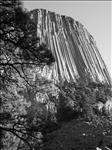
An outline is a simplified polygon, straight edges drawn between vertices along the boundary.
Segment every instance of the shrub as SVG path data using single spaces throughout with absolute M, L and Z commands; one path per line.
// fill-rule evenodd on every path
M 69 119 L 69 121 L 71 117 L 72 119 L 81 116 L 79 117 L 84 117 L 90 119 L 90 120 L 97 116 L 104 115 L 108 115 L 112 110 L 112 101 L 108 99 L 110 98 L 111 100 L 111 88 L 104 84 L 97 83 L 91 82 L 93 83 L 83 84 L 78 83 L 76 84 L 70 83 L 66 83 L 62 86 L 60 94 L 58 112 L 58 118 L 61 118 L 61 120 L 66 120 L 66 117 L 70 118 Z

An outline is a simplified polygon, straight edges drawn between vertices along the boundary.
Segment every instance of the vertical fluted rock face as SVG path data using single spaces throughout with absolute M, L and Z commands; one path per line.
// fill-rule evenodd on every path
M 30 14 L 31 19 L 35 22 L 37 26 L 37 30 L 35 32 L 40 39 L 40 43 L 44 43 L 47 45 L 48 49 L 52 51 L 52 55 L 53 54 L 55 59 L 55 63 L 51 66 L 50 67 L 46 66 L 43 69 L 43 74 L 52 79 L 58 81 L 65 81 L 65 80 L 69 82 L 74 81 L 76 82 L 78 78 L 85 80 L 87 74 L 91 75 L 91 80 L 97 82 L 101 82 L 110 84 L 110 77 L 104 62 L 98 50 L 95 42 L 92 36 L 83 25 L 73 19 L 69 17 L 60 15 L 43 9 L 38 9 L 31 11 Z

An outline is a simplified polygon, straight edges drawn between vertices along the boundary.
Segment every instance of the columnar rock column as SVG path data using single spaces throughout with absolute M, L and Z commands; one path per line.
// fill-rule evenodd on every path
M 36 32 L 35 32 L 40 39 L 40 43 L 44 43 L 47 45 L 48 49 L 52 51 L 53 54 L 56 61 L 53 65 L 49 67 L 47 66 L 43 68 L 44 72 L 46 71 L 50 72 L 49 77 L 50 78 L 57 81 L 63 81 L 72 82 L 70 81 L 76 82 L 79 78 L 83 80 L 85 80 L 87 74 L 91 75 L 91 80 L 95 82 L 101 82 L 106 83 L 110 85 L 111 83 L 110 77 L 106 66 L 99 52 L 95 42 L 92 36 L 82 24 L 69 17 L 60 15 L 43 9 L 37 9 L 30 12 L 30 16 L 32 20 L 36 23 L 37 27 L 37 28 Z

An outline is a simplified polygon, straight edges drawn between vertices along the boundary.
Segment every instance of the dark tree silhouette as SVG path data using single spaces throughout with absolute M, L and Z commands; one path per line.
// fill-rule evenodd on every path
M 22 132 L 22 130 L 18 130 L 14 127 L 17 125 L 19 126 L 20 122 L 16 123 L 18 124 L 13 124 L 13 127 L 9 127 L 5 126 L 10 122 L 11 124 L 11 117 L 12 114 L 4 110 L 3 106 L 7 100 L 10 105 L 12 99 L 17 99 L 14 92 L 12 92 L 11 87 L 12 85 L 17 86 L 19 86 L 19 79 L 22 79 L 26 86 L 32 86 L 31 81 L 30 83 L 30 78 L 28 77 L 26 72 L 27 68 L 32 68 L 32 66 L 38 66 L 46 64 L 50 64 L 54 61 L 54 57 L 44 44 L 40 45 L 39 44 L 39 40 L 36 36 L 35 29 L 36 29 L 36 25 L 30 20 L 29 13 L 23 8 L 22 3 L 20 0 L 6 0 L 8 1 L 1 0 L 0 3 L 0 72 L 1 98 L 0 103 L 1 107 L 0 112 L 0 120 L 1 139 L 4 132 L 5 131 L 9 132 L 13 134 L 28 144 L 31 150 L 31 146 L 29 143 L 23 136 L 23 135 L 27 135 L 27 132 Z

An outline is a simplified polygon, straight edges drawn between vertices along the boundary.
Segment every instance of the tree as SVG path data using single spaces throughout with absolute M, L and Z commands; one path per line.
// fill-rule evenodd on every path
M 1 14 L 0 22 L 1 26 L 0 27 L 0 37 L 1 57 L 1 63 L 0 67 L 1 71 L 1 77 L 4 81 L 5 76 L 3 76 L 3 75 L 6 69 L 7 70 L 13 69 L 23 78 L 22 73 L 24 73 L 24 66 L 26 66 L 30 64 L 36 65 L 40 63 L 49 63 L 54 61 L 54 59 L 51 53 L 45 46 L 46 45 L 42 45 L 38 47 L 37 48 L 37 43 L 39 43 L 39 39 L 36 38 L 36 34 L 35 33 L 36 29 L 36 25 L 32 22 L 31 22 L 28 14 L 21 6 L 21 5 L 20 1 L 12 1 L 14 0 L 4 1 L 2 0 L 1 5 L 1 9 L 0 16 Z M 20 72 L 17 68 L 19 67 L 21 71 Z
M 31 146 L 30 143 L 26 140 L 25 136 L 27 136 L 26 128 L 25 123 L 26 108 L 28 108 L 30 104 L 26 102 L 26 101 L 23 96 L 19 93 L 20 89 L 23 89 L 20 91 L 25 91 L 27 87 L 33 88 L 33 80 L 34 79 L 30 78 L 31 74 L 27 72 L 35 67 L 42 65 L 49 64 L 53 62 L 54 62 L 54 58 L 51 53 L 46 47 L 43 43 L 43 45 L 39 45 L 39 39 L 37 39 L 35 31 L 36 31 L 36 25 L 30 20 L 29 15 L 27 11 L 23 9 L 22 3 L 18 0 L 6 0 L 8 1 L 1 0 L 0 5 L 0 25 L 1 23 L 0 30 L 0 56 L 1 61 L 0 66 L 0 73 L 1 95 L 0 106 L 1 104 L 0 115 L 0 130 L 4 133 L 3 131 L 7 131 L 11 133 L 17 137 L 21 140 L 27 143 L 31 150 Z M 18 143 L 20 142 L 19 140 Z

